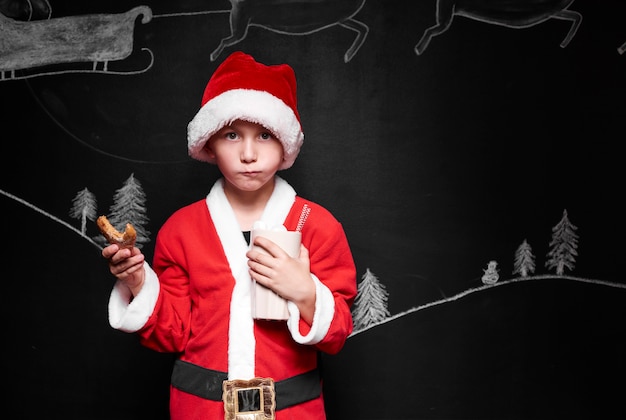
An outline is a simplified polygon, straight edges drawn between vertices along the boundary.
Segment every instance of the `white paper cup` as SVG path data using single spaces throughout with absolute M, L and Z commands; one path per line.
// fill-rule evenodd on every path
M 252 316 L 256 319 L 279 320 L 287 320 L 289 316 L 287 305 L 287 301 L 279 296 L 270 289 L 253 281 L 251 293 L 252 297 Z M 272 241 L 282 248 L 287 254 L 294 258 L 299 256 L 301 240 L 301 233 L 296 231 L 276 230 L 252 229 L 250 239 L 252 245 L 251 249 L 270 255 L 264 248 L 254 245 L 254 239 L 258 236 L 264 237 Z

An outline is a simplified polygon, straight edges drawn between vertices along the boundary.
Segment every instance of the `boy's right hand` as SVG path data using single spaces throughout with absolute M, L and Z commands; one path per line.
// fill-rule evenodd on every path
M 102 256 L 108 261 L 110 272 L 119 280 L 129 288 L 133 296 L 136 296 L 142 288 L 145 278 L 145 271 L 144 266 L 145 256 L 137 247 L 129 248 L 122 248 L 116 244 L 112 244 L 102 249 Z

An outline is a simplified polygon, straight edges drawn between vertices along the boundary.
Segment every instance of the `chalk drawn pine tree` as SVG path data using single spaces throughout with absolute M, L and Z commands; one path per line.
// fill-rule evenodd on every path
M 113 203 L 109 210 L 108 219 L 113 226 L 120 231 L 124 230 L 127 223 L 131 223 L 134 227 L 137 233 L 136 247 L 140 248 L 149 241 L 150 232 L 145 229 L 145 226 L 149 220 L 146 214 L 146 196 L 139 181 L 131 174 L 120 189 L 117 190 L 113 198 Z
M 86 188 L 78 192 L 72 202 L 72 206 L 69 213 L 70 217 L 80 220 L 81 224 L 80 232 L 85 236 L 86 230 L 87 220 L 95 221 L 97 216 L 97 201 L 95 195 Z
M 368 268 L 363 276 L 361 281 L 358 286 L 357 295 L 355 299 L 354 308 L 352 313 L 355 330 L 359 330 L 375 324 L 384 320 L 390 316 L 387 306 L 388 293 L 375 275 Z
M 567 210 L 564 210 L 562 217 L 558 224 L 552 228 L 552 239 L 550 243 L 550 249 L 547 255 L 548 259 L 545 264 L 548 269 L 555 269 L 557 275 L 563 275 L 566 267 L 570 271 L 574 269 L 575 261 L 575 257 L 577 256 L 578 236 L 575 232 L 578 228 L 572 224 L 568 218 Z
M 513 274 L 519 274 L 523 277 L 527 277 L 535 271 L 535 257 L 532 251 L 531 247 L 525 238 L 524 240 L 517 249 L 515 253 L 514 266 Z

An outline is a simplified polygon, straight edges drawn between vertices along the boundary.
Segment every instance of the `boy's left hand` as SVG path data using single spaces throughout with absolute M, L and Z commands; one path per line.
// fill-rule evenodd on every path
M 265 237 L 255 237 L 254 245 L 263 248 L 268 254 L 252 249 L 247 252 L 248 262 L 252 279 L 264 286 L 272 290 L 280 296 L 296 304 L 301 312 L 301 316 L 306 319 L 313 314 L 315 302 L 315 285 L 310 273 L 310 262 L 308 249 L 301 243 L 299 258 L 293 258 L 275 243 Z

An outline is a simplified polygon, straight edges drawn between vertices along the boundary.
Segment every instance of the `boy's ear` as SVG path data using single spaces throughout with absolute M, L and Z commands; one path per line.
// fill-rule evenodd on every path
M 215 159 L 216 155 L 211 146 L 210 141 L 207 141 L 204 146 L 203 148 L 204 148 L 208 155 L 211 159 Z

